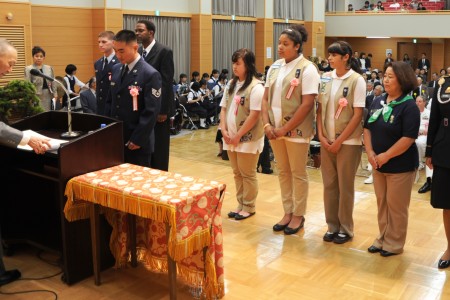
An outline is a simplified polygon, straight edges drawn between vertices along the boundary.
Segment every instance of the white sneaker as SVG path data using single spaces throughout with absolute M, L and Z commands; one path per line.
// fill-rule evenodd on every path
M 364 183 L 367 184 L 372 184 L 373 182 L 373 177 L 371 174 L 365 181 L 364 179 Z

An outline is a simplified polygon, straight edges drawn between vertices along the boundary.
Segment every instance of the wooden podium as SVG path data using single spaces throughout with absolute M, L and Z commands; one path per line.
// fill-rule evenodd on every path
M 72 130 L 82 131 L 84 134 L 64 144 L 57 150 L 41 155 L 37 155 L 31 151 L 5 147 L 0 145 L 0 184 L 2 196 L 0 202 L 0 221 L 3 238 L 7 246 L 22 242 L 30 244 L 42 249 L 60 254 L 63 272 L 62 280 L 68 284 L 72 284 L 93 275 L 90 228 L 89 219 L 69 223 L 65 218 L 63 211 L 66 201 L 64 194 L 66 183 L 72 177 L 123 163 L 123 153 L 124 149 L 122 123 L 110 118 L 90 114 L 72 113 Z M 61 139 L 60 134 L 67 131 L 67 112 L 50 111 L 25 119 L 12 125 L 20 130 L 30 129 L 52 138 Z M 105 269 L 113 265 L 114 260 L 109 250 L 109 238 L 111 230 L 105 219 L 101 222 L 102 239 L 101 268 Z M 100 128 L 102 124 L 106 124 L 105 128 Z

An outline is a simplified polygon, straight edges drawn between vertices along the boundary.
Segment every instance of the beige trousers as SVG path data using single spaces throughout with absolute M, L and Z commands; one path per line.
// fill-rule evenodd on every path
M 378 214 L 379 235 L 375 240 L 373 245 L 384 250 L 394 253 L 402 253 L 406 238 L 408 222 L 408 212 L 410 201 L 412 187 L 416 171 L 401 173 L 382 173 L 373 169 L 374 187 L 377 200 Z
M 322 178 L 324 186 L 324 202 L 325 216 L 328 227 L 328 231 L 333 233 L 340 232 L 346 233 L 352 237 L 354 236 L 353 227 L 354 229 L 353 217 L 352 217 L 354 205 L 354 183 L 356 174 L 361 158 L 361 145 L 342 145 L 340 151 L 336 154 L 329 152 L 321 147 L 321 166 Z
M 309 144 L 305 143 L 297 143 L 286 141 L 286 139 L 270 140 L 271 145 L 276 161 L 277 168 L 279 172 L 279 179 L 282 201 L 285 214 L 292 214 L 295 216 L 304 216 L 306 211 L 309 184 L 308 183 L 308 176 L 306 168 L 307 159 Z
M 233 170 L 236 189 L 236 196 L 238 203 L 237 211 L 244 211 L 250 213 L 255 212 L 255 204 L 258 193 L 258 183 L 256 173 L 256 167 L 259 157 L 259 153 L 254 154 L 250 153 L 246 153 L 227 151 L 230 163 Z

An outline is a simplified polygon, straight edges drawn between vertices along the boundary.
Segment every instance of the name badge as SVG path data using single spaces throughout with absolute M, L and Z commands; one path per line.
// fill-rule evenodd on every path
M 240 101 L 240 105 L 242 105 L 242 107 L 245 103 L 245 97 L 241 97 Z
M 348 87 L 344 87 L 343 92 L 343 96 L 344 98 L 347 97 L 348 93 Z
M 111 82 L 111 86 L 115 86 L 115 82 Z

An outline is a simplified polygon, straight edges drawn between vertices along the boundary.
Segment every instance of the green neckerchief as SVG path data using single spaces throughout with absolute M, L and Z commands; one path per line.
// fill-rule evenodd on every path
M 375 111 L 371 117 L 369 118 L 368 123 L 370 123 L 374 122 L 378 119 L 381 114 L 383 115 L 383 119 L 386 123 L 388 121 L 392 113 L 394 107 L 402 103 L 413 99 L 410 95 L 406 95 L 403 99 L 396 101 L 394 100 L 387 104 L 381 103 L 383 107 Z

